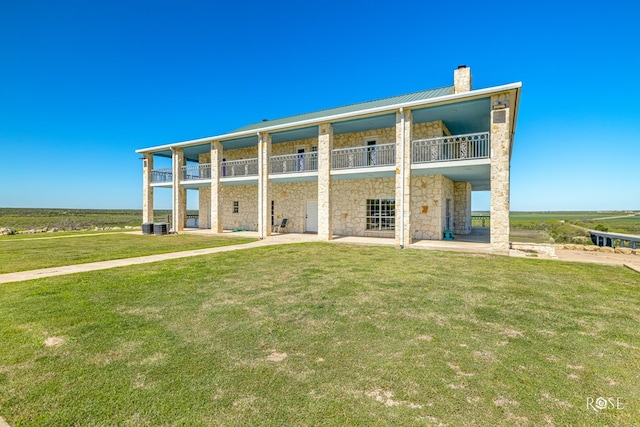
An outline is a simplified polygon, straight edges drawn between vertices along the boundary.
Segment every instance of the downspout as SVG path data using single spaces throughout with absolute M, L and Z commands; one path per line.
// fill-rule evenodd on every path
M 401 119 L 401 163 L 400 176 L 401 174 L 400 209 L 401 214 L 400 217 L 400 227 L 401 231 L 400 240 L 400 249 L 403 249 L 405 244 L 404 237 L 404 221 L 405 187 L 405 121 L 404 110 L 402 106 L 400 109 Z
M 259 153 L 258 151 L 259 163 L 259 187 L 258 202 L 259 222 L 258 226 L 259 236 L 259 240 L 263 240 L 265 236 L 264 235 L 263 213 L 262 211 L 263 207 L 264 191 L 263 187 L 264 185 L 263 156 L 263 142 L 260 135 L 260 132 L 256 132 L 258 139 L 258 145 Z

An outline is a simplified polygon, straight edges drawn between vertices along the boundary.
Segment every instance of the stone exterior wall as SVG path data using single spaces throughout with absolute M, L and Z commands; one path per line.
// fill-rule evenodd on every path
M 454 233 L 462 235 L 469 234 L 471 231 L 471 203 L 472 187 L 470 182 L 454 182 L 454 206 L 455 210 L 454 215 Z
M 199 209 L 198 226 L 201 229 L 207 229 L 211 228 L 211 187 L 200 187 L 198 191 Z M 211 153 L 205 153 L 199 155 L 199 163 L 202 164 L 211 163 Z
M 411 184 L 411 211 L 412 234 L 414 239 L 423 240 L 441 240 L 443 237 L 444 224 L 446 211 L 446 199 L 453 199 L 454 188 L 453 181 L 441 175 L 424 175 L 420 176 L 413 176 Z
M 492 96 L 491 101 L 492 105 L 501 102 L 506 108 L 492 110 L 491 115 L 491 206 L 490 239 L 492 252 L 497 253 L 507 254 L 509 249 L 509 232 L 510 228 L 509 221 L 510 199 L 510 163 L 511 147 L 510 122 L 511 118 L 509 94 Z
M 258 185 L 224 185 L 222 188 L 222 220 L 224 229 L 235 229 L 239 228 L 257 232 L 258 226 Z M 233 201 L 239 201 L 239 213 L 233 214 Z
M 296 154 L 296 147 L 304 147 L 305 153 L 311 152 L 313 147 L 318 147 L 318 138 L 309 138 L 307 139 L 299 140 L 280 143 L 272 143 L 272 156 L 284 155 L 291 154 Z
M 306 231 L 305 228 L 306 204 L 307 200 L 317 200 L 318 196 L 318 188 L 316 182 L 299 182 L 297 183 L 284 183 L 272 184 L 271 189 L 272 200 L 274 201 L 274 224 L 280 224 L 283 218 L 288 218 L 286 230 L 289 232 L 302 233 Z
M 395 178 L 373 178 L 371 179 L 341 180 L 333 180 L 331 187 L 331 192 L 333 211 L 333 234 L 340 235 L 365 236 L 394 238 L 395 234 L 393 231 L 387 232 L 366 231 L 366 199 L 387 198 L 395 199 Z
M 258 149 L 257 145 L 252 147 L 248 147 L 235 149 L 225 150 L 223 148 L 223 153 L 222 157 L 228 161 L 234 160 L 249 159 L 253 159 L 258 158 Z
M 366 140 L 375 138 L 377 140 L 377 144 L 395 143 L 396 137 L 395 131 L 396 131 L 395 127 L 388 127 L 390 128 L 385 128 L 352 133 L 336 135 L 334 135 L 333 148 L 335 149 L 353 147 L 360 147 L 365 145 Z
M 451 133 L 443 122 L 439 120 L 440 121 L 418 123 L 413 125 L 412 136 L 414 140 L 420 139 L 433 138 L 452 135 Z

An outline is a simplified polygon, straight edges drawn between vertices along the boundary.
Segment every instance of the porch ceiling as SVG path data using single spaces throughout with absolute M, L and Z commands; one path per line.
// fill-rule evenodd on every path
M 413 110 L 413 123 L 421 123 L 442 120 L 453 135 L 480 132 L 486 132 L 490 130 L 490 97 Z M 395 126 L 396 117 L 395 112 L 368 117 L 342 121 L 332 123 L 333 130 L 336 135 L 393 127 Z M 318 137 L 318 125 L 270 133 L 273 143 L 278 143 L 306 139 L 314 139 Z M 243 137 L 221 141 L 224 150 L 228 150 L 249 147 L 255 147 L 258 143 L 257 134 Z M 202 143 L 204 144 L 183 147 L 185 158 L 189 161 L 198 161 L 198 155 L 210 152 L 210 142 Z M 171 150 L 167 148 L 162 151 L 153 152 L 157 156 L 171 158 Z
M 485 191 L 490 190 L 490 165 L 487 160 L 486 164 L 470 164 L 453 167 L 449 164 L 448 166 L 429 165 L 429 167 L 412 169 L 412 175 L 442 175 L 450 179 L 455 182 L 462 181 L 471 182 L 473 191 Z

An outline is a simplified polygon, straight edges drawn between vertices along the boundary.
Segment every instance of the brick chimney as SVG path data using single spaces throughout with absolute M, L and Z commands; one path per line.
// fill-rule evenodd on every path
M 454 93 L 459 93 L 471 91 L 472 79 L 470 68 L 465 65 L 460 65 L 454 72 Z

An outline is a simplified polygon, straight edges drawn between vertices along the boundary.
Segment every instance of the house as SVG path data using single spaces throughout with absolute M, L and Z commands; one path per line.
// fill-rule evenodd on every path
M 373 236 L 394 238 L 397 247 L 404 247 L 418 239 L 443 239 L 445 230 L 464 235 L 471 232 L 471 191 L 491 190 L 490 242 L 492 251 L 505 253 L 509 247 L 509 221 L 510 163 L 521 88 L 521 82 L 473 90 L 470 68 L 461 65 L 454 72 L 454 85 L 274 120 L 262 121 L 222 135 L 137 150 L 143 157 L 143 222 L 153 222 L 153 191 L 172 189 L 172 228 L 178 232 L 185 227 L 187 190 L 199 191 L 199 226 L 219 233 L 224 229 L 257 230 L 261 238 L 271 235 L 273 225 L 287 217 L 289 232 L 314 232 L 320 239 L 329 240 L 335 235 Z M 154 169 L 154 158 L 171 157 L 171 168 Z

